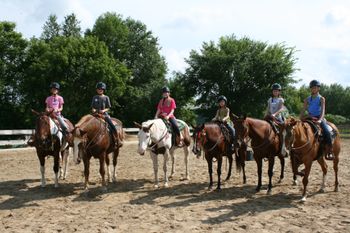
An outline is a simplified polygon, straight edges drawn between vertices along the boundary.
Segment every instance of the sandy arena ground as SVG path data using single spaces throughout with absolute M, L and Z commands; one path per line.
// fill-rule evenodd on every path
M 117 168 L 117 183 L 110 183 L 106 192 L 101 190 L 97 159 L 91 161 L 90 176 L 91 185 L 89 193 L 83 192 L 83 165 L 74 165 L 71 157 L 67 180 L 60 180 L 60 188 L 54 188 L 53 158 L 48 158 L 46 169 L 47 185 L 44 189 L 40 187 L 40 178 L 39 163 L 34 149 L 0 150 L 0 232 L 260 232 L 350 232 L 350 144 L 350 140 L 343 140 L 340 167 L 340 192 L 334 193 L 334 174 L 331 162 L 328 162 L 329 170 L 325 193 L 318 193 L 322 177 L 320 168 L 317 162 L 313 164 L 308 190 L 309 195 L 306 203 L 300 203 L 302 185 L 292 186 L 292 178 L 290 160 L 286 160 L 286 170 L 284 183 L 277 184 L 280 171 L 279 160 L 276 160 L 275 169 L 273 195 L 266 195 L 267 173 L 267 162 L 264 163 L 263 190 L 259 194 L 254 192 L 257 181 L 255 161 L 247 161 L 247 184 L 242 186 L 242 178 L 233 167 L 233 175 L 220 192 L 207 190 L 208 176 L 206 160 L 197 159 L 191 153 L 190 162 L 190 181 L 183 181 L 184 171 L 183 151 L 177 151 L 176 172 L 174 179 L 169 182 L 170 188 L 164 188 L 162 183 L 159 189 L 153 189 L 153 169 L 149 155 L 141 156 L 136 153 L 137 144 L 133 142 L 126 143 L 120 153 Z M 159 171 L 160 179 L 164 178 L 161 165 Z M 215 169 L 214 178 L 215 183 L 217 178 Z

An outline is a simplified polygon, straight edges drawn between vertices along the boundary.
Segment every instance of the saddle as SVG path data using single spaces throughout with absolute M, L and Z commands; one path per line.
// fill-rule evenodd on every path
M 221 132 L 222 132 L 227 143 L 231 143 L 233 142 L 233 138 L 231 138 L 231 135 L 227 125 L 228 124 L 220 121 L 215 121 L 215 123 L 217 123 L 221 130 Z
M 279 135 L 280 133 L 280 127 L 283 126 L 283 123 L 280 122 L 275 118 L 271 116 L 267 116 L 263 119 L 266 121 L 270 124 L 274 132 Z
M 161 118 L 166 126 L 167 129 L 169 134 L 171 135 L 172 143 L 172 145 L 175 145 L 176 143 L 176 136 L 175 131 L 172 126 L 170 122 L 167 120 L 163 118 Z M 177 120 L 176 119 L 178 127 L 180 132 L 181 134 L 181 132 L 185 127 L 185 126 L 181 121 Z

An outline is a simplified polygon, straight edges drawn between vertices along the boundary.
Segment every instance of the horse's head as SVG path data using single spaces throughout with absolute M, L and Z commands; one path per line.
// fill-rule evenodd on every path
M 248 137 L 249 133 L 249 126 L 247 122 L 247 118 L 246 115 L 243 115 L 239 117 L 233 114 L 230 115 L 231 120 L 234 124 L 234 126 L 236 133 L 237 142 L 240 144 L 245 144 L 245 139 Z
M 204 128 L 204 124 L 197 126 L 191 125 L 193 130 L 192 139 L 193 137 L 193 145 L 192 152 L 199 157 L 201 156 L 202 138 L 204 136 L 205 136 Z
M 79 164 L 80 163 L 82 159 L 82 155 L 84 148 L 84 147 L 86 140 L 86 132 L 81 129 L 80 128 L 79 126 L 75 126 L 75 127 L 72 133 L 73 137 L 73 161 L 77 164 Z
M 299 121 L 292 117 L 291 117 L 285 120 L 285 130 L 286 134 L 285 139 L 285 144 L 288 149 L 290 149 L 294 141 L 294 137 L 295 137 L 293 132 L 298 122 Z
M 138 129 L 139 127 L 138 138 L 139 141 L 138 146 L 138 152 L 140 155 L 144 155 L 146 150 L 147 150 L 148 145 L 151 143 L 151 135 L 150 130 L 153 125 L 153 123 L 147 125 L 143 123 L 142 125 L 136 122 L 134 122 L 135 125 Z
M 40 113 L 32 109 L 32 113 L 37 116 L 35 130 L 35 139 L 38 146 L 44 148 L 49 148 L 51 145 L 51 135 L 50 122 L 49 113 L 43 112 Z

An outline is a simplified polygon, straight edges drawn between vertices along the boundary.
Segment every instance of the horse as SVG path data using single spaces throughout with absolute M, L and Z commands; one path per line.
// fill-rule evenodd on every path
M 231 174 L 233 158 L 232 156 L 233 152 L 228 151 L 228 146 L 227 141 L 223 132 L 219 124 L 215 122 L 208 122 L 199 126 L 193 126 L 193 150 L 192 148 L 193 153 L 200 157 L 202 149 L 204 150 L 205 156 L 208 166 L 209 178 L 210 180 L 209 185 L 209 189 L 212 189 L 213 185 L 212 168 L 213 158 L 217 158 L 216 159 L 218 163 L 217 168 L 218 181 L 217 186 L 217 190 L 221 190 L 221 171 L 223 156 L 227 157 L 229 161 L 229 170 L 225 181 L 229 180 Z
M 324 157 L 325 152 L 323 143 L 320 140 L 318 133 L 320 129 L 315 130 L 312 125 L 313 123 L 305 121 L 297 120 L 293 118 L 288 118 L 286 121 L 286 137 L 285 142 L 290 152 L 293 175 L 293 181 L 295 186 L 297 184 L 296 179 L 297 175 L 303 176 L 303 185 L 302 202 L 306 201 L 307 193 L 306 195 L 307 189 L 308 179 L 313 161 L 317 160 L 321 167 L 323 174 L 323 178 L 320 190 L 320 192 L 324 192 L 327 172 L 327 164 Z M 338 192 L 339 188 L 338 175 L 338 167 L 341 141 L 339 132 L 336 126 L 330 122 L 327 122 L 335 133 L 335 137 L 333 143 L 333 152 L 334 158 L 333 163 L 333 167 L 335 174 L 335 186 L 334 191 Z M 298 167 L 303 163 L 305 167 L 304 171 L 298 171 Z
M 107 182 L 110 182 L 110 169 L 109 165 L 110 161 L 108 154 L 113 153 L 113 182 L 116 182 L 116 171 L 117 159 L 119 154 L 119 150 L 125 137 L 125 133 L 122 127 L 122 122 L 114 118 L 112 118 L 113 123 L 115 124 L 118 131 L 118 135 L 120 142 L 120 146 L 116 147 L 108 129 L 107 123 L 103 120 L 103 116 L 99 114 L 91 115 L 90 114 L 82 117 L 76 125 L 73 131 L 74 144 L 73 151 L 73 159 L 76 164 L 79 164 L 83 159 L 84 167 L 84 174 L 85 180 L 83 189 L 88 190 L 89 186 L 89 170 L 91 157 L 99 159 L 100 165 L 100 174 L 102 178 L 102 187 L 105 191 L 107 188 L 107 184 L 105 180 L 105 162 L 107 166 Z
M 264 120 L 261 120 L 244 116 L 239 117 L 231 115 L 231 120 L 233 121 L 236 132 L 236 135 L 238 142 L 243 148 L 247 148 L 248 141 L 246 140 L 251 140 L 251 147 L 254 153 L 254 158 L 257 164 L 258 179 L 258 183 L 256 188 L 256 192 L 259 192 L 261 190 L 262 182 L 262 162 L 264 158 L 267 158 L 269 163 L 268 173 L 269 177 L 269 183 L 267 193 L 270 194 L 272 193 L 272 183 L 273 169 L 276 155 L 280 159 L 281 171 L 279 183 L 283 180 L 284 176 L 284 172 L 285 160 L 280 150 L 280 145 L 281 141 L 279 136 L 273 129 L 270 123 Z M 240 165 L 244 162 L 242 158 L 241 163 L 235 163 Z
M 60 171 L 60 178 L 65 179 L 67 174 L 69 147 L 68 142 L 63 141 L 63 135 L 59 127 L 59 124 L 53 120 L 50 116 L 53 112 L 42 112 L 40 113 L 32 109 L 33 114 L 37 115 L 36 123 L 35 128 L 34 141 L 32 145 L 36 148 L 37 155 L 40 163 L 41 179 L 41 186 L 44 187 L 46 186 L 45 173 L 45 159 L 48 155 L 52 155 L 54 158 L 54 164 L 53 168 L 55 175 L 55 187 L 58 187 L 58 176 Z M 70 132 L 73 128 L 73 125 L 68 119 L 64 119 Z M 62 172 L 62 166 L 59 164 L 62 164 L 64 168 Z
M 169 153 L 171 158 L 172 164 L 171 174 L 170 174 L 169 178 L 173 177 L 175 173 L 175 157 L 174 153 L 176 149 L 181 148 L 172 144 L 172 136 L 169 132 L 167 126 L 162 119 L 154 119 L 146 121 L 141 124 L 135 122 L 135 126 L 139 128 L 138 137 L 139 142 L 138 145 L 138 152 L 141 156 L 145 154 L 146 150 L 150 150 L 151 158 L 153 163 L 154 175 L 155 180 L 154 187 L 157 188 L 159 187 L 158 173 L 158 154 L 163 154 L 164 187 L 168 187 L 167 164 Z M 185 180 L 190 180 L 188 165 L 189 159 L 188 157 L 190 149 L 189 150 L 190 140 L 190 131 L 188 125 L 184 121 L 177 119 L 177 121 L 180 127 L 180 132 L 183 138 L 183 148 L 185 157 L 184 157 L 186 173 L 185 174 Z

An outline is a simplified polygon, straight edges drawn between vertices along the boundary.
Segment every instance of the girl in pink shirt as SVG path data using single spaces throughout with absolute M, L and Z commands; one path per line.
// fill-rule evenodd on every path
M 163 118 L 169 121 L 173 128 L 176 134 L 176 145 L 180 145 L 180 132 L 176 119 L 174 115 L 174 111 L 176 108 L 176 104 L 174 99 L 170 97 L 170 89 L 167 87 L 163 87 L 162 91 L 163 97 L 159 102 L 157 107 L 157 111 L 155 115 L 155 118 Z

